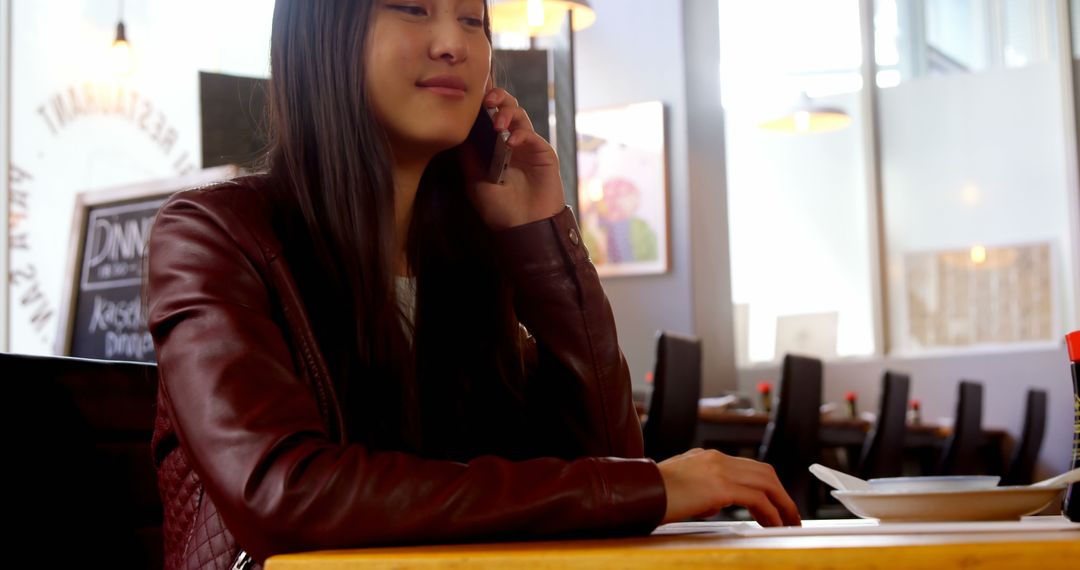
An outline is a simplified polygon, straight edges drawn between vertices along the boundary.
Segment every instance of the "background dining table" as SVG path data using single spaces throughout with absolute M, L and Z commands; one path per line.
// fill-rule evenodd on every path
M 753 450 L 762 442 L 769 419 L 767 413 L 736 411 L 713 407 L 703 406 L 699 410 L 699 420 L 697 438 L 699 447 L 715 448 L 731 454 Z M 872 425 L 869 421 L 859 418 L 842 417 L 830 414 L 822 417 L 820 438 L 821 448 L 844 449 L 849 457 L 856 458 Z M 907 424 L 904 442 L 904 452 L 918 462 L 922 473 L 931 473 L 941 449 L 950 432 L 948 427 L 932 424 Z M 1007 450 L 1010 440 L 1008 431 L 1001 429 L 991 428 L 983 430 L 984 443 L 981 454 L 984 468 L 987 473 L 999 474 L 1003 472 Z
M 756 456 L 757 447 L 762 443 L 770 417 L 767 413 L 751 409 L 735 409 L 706 405 L 700 405 L 696 446 L 718 449 L 732 455 Z M 951 431 L 948 426 L 929 423 L 907 423 L 904 441 L 904 453 L 918 463 L 918 471 L 923 474 L 932 473 L 942 448 Z M 822 449 L 843 449 L 850 458 L 856 458 L 872 426 L 871 422 L 861 418 L 853 418 L 832 414 L 822 416 L 820 439 Z M 998 428 L 983 428 L 984 443 L 981 454 L 984 469 L 987 473 L 1000 474 L 1004 471 L 1007 453 L 1012 440 L 1007 430 Z M 636 400 L 635 406 L 643 425 L 647 418 L 644 402 Z

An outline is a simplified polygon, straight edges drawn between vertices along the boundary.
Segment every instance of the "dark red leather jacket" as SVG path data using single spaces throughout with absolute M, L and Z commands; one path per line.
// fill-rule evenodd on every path
M 342 409 L 273 225 L 271 204 L 262 178 L 252 177 L 176 194 L 159 212 L 149 242 L 148 320 L 159 360 L 159 401 L 153 446 L 163 504 L 166 568 L 225 569 L 243 548 L 259 564 L 276 553 L 382 545 L 605 534 L 646 534 L 662 521 L 667 502 L 657 465 L 642 457 L 642 437 L 632 402 L 628 368 L 618 346 L 612 313 L 569 208 L 557 216 L 496 234 L 514 284 L 519 318 L 541 348 L 537 356 L 567 373 L 549 387 L 541 375 L 531 374 L 532 394 L 543 394 L 545 422 L 552 435 L 575 434 L 572 440 L 545 442 L 567 460 L 544 456 L 514 462 L 492 454 L 461 462 L 430 459 L 398 451 L 374 451 L 348 439 Z M 520 456 L 520 448 L 499 455 Z

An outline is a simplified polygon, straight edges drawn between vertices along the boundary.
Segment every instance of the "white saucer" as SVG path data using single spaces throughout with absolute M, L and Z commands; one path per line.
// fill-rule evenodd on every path
M 849 510 L 857 516 L 897 522 L 942 521 L 972 521 L 1017 520 L 1023 516 L 1038 512 L 1050 505 L 1067 486 L 1061 485 L 1054 487 L 1038 487 L 1022 486 L 960 491 L 939 491 L 883 493 L 879 491 L 831 491 L 833 495 Z

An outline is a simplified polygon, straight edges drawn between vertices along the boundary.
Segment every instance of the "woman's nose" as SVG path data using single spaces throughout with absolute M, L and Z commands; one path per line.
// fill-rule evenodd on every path
M 429 56 L 433 59 L 440 59 L 452 64 L 460 63 L 468 59 L 468 44 L 465 30 L 463 30 L 460 23 L 453 17 L 439 19 L 431 28 L 431 40 L 429 50 Z

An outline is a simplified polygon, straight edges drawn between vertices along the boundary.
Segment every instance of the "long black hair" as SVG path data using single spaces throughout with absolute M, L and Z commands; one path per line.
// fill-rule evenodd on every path
M 387 137 L 366 103 L 364 49 L 376 0 L 276 0 L 271 41 L 268 172 L 286 238 L 286 258 L 298 280 L 308 313 L 344 404 L 350 438 L 378 448 L 408 450 L 461 459 L 492 451 L 492 435 L 512 436 L 524 378 L 518 328 L 510 292 L 491 247 L 492 236 L 467 199 L 464 176 L 454 148 L 434 157 L 421 179 L 406 247 L 409 265 L 416 277 L 417 306 L 411 342 L 404 328 L 396 295 L 395 217 L 394 194 Z M 491 25 L 485 8 L 484 29 L 490 43 Z M 490 425 L 491 433 L 470 432 Z

